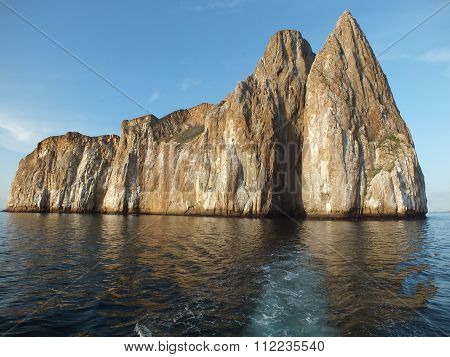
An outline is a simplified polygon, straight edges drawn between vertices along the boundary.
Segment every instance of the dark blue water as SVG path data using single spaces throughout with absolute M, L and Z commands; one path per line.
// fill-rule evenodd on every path
M 54 214 L 16 214 L 0 213 L 0 333 L 4 335 L 73 336 L 151 335 L 158 336 L 306 336 L 314 335 L 333 336 L 435 336 L 450 335 L 450 214 L 430 214 L 426 220 L 392 221 L 301 221 L 297 223 L 287 219 L 240 219 L 228 218 Z

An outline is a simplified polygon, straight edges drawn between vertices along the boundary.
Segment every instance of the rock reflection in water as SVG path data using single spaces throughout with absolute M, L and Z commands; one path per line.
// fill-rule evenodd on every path
M 435 288 L 430 278 L 425 276 L 428 265 L 424 262 L 426 257 L 422 247 L 422 241 L 424 237 L 425 219 L 414 221 L 306 221 L 302 223 L 301 240 L 310 255 L 317 259 L 319 270 L 323 271 L 326 294 L 329 304 L 329 319 L 339 328 L 341 335 L 382 335 L 387 326 L 404 323 L 410 319 L 416 319 L 427 302 L 435 293 Z
M 419 221 L 302 221 L 296 224 L 287 219 L 254 219 L 191 217 L 13 214 L 1 214 L 0 219 L 0 331 L 9 335 L 136 335 L 172 336 L 309 335 L 443 335 L 442 331 L 433 327 L 436 321 L 448 318 L 448 269 L 442 268 L 447 256 L 438 256 L 431 245 L 436 229 L 442 236 L 446 222 L 430 219 Z M 441 329 L 447 329 L 445 323 L 440 322 Z

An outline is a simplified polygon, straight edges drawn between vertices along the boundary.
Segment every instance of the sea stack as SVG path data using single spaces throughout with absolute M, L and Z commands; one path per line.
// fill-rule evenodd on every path
M 321 217 L 396 217 L 421 216 L 427 212 L 424 180 L 417 158 L 411 136 L 397 108 L 385 76 L 365 36 L 349 12 L 344 12 L 317 57 L 299 31 L 283 30 L 272 37 L 253 74 L 243 81 L 219 104 L 202 104 L 190 109 L 177 111 L 159 119 L 152 115 L 122 122 L 120 138 L 112 135 L 93 138 L 75 133 L 44 139 L 30 155 L 22 159 L 12 185 L 8 201 L 7 211 L 47 212 L 88 212 L 239 216 L 260 217 L 272 214 L 285 214 Z
M 399 216 L 422 215 L 427 212 L 424 177 L 420 168 L 411 135 L 397 108 L 386 78 L 364 34 L 351 14 L 347 10 L 340 18 L 335 28 L 316 57 L 308 78 L 304 123 L 302 159 L 302 197 L 306 214 L 310 216 Z

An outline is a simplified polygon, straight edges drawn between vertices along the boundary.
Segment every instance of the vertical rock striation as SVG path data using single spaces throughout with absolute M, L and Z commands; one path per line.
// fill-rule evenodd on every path
M 305 109 L 302 160 L 302 197 L 306 213 L 311 216 L 397 216 L 420 215 L 427 212 L 424 178 L 419 165 L 410 133 L 397 108 L 386 78 L 365 36 L 356 22 L 349 12 L 345 12 L 340 18 L 335 29 L 329 36 L 324 46 L 317 56 L 310 73 L 307 84 L 307 96 Z
M 280 31 L 272 37 L 264 54 L 252 75 L 237 85 L 236 89 L 217 105 L 204 104 L 187 110 L 178 111 L 159 120 L 150 116 L 123 122 L 120 142 L 103 208 L 105 212 L 125 212 L 261 216 L 270 213 L 274 199 L 289 212 L 297 211 L 300 189 L 291 194 L 277 179 L 281 166 L 289 166 L 277 157 L 277 151 L 286 149 L 277 144 L 291 142 L 298 152 L 300 145 L 300 134 L 295 127 L 303 113 L 306 81 L 314 56 L 310 46 L 301 36 L 299 31 Z M 296 163 L 292 162 L 292 173 Z
M 397 109 L 385 77 L 364 35 L 350 14 L 346 11 L 317 57 L 298 31 L 283 30 L 272 37 L 253 74 L 242 81 L 219 105 L 203 104 L 190 109 L 177 111 L 159 119 L 151 115 L 123 122 L 120 136 L 88 137 L 75 133 L 49 138 L 40 143 L 35 151 L 22 160 L 12 185 L 8 206 L 8 211 L 39 211 L 226 215 L 258 217 L 280 212 L 316 216 L 395 216 L 420 215 L 426 212 L 424 180 L 419 166 L 410 134 Z
M 111 169 L 111 165 L 119 141 L 119 137 L 112 135 L 96 137 L 90 137 L 70 132 L 64 135 L 48 138 L 39 143 L 36 149 L 30 154 L 21 160 L 15 177 L 13 181 L 8 201 L 8 211 L 55 212 L 94 212 L 100 210 L 109 180 Z

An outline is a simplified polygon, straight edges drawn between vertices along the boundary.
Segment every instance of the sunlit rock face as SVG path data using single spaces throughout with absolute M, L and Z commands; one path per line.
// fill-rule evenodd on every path
M 54 212 L 93 212 L 101 209 L 109 180 L 111 169 L 111 164 L 116 152 L 120 137 L 113 135 L 94 137 L 90 137 L 75 133 L 68 133 L 62 136 L 50 137 L 39 143 L 36 149 L 30 154 L 21 160 L 12 185 L 8 201 L 8 211 Z
M 303 115 L 306 81 L 314 56 L 310 46 L 297 31 L 280 31 L 272 37 L 264 54 L 252 75 L 237 85 L 236 89 L 217 105 L 203 104 L 193 108 L 176 112 L 160 120 L 150 116 L 124 122 L 122 126 L 121 139 L 116 157 L 113 163 L 112 175 L 103 208 L 105 212 L 124 212 L 261 216 L 276 210 L 271 202 L 291 213 L 300 210 L 300 187 L 288 189 L 285 185 L 284 174 L 289 172 L 294 179 L 299 160 L 294 159 L 300 148 L 300 133 L 297 126 Z M 291 143 L 291 147 L 277 143 Z M 293 154 L 289 156 L 286 150 L 290 150 Z
M 426 210 L 424 180 L 419 166 L 410 134 L 397 109 L 385 77 L 363 33 L 349 13 L 344 13 L 316 59 L 308 43 L 298 31 L 283 30 L 272 37 L 253 74 L 242 81 L 219 105 L 203 104 L 190 109 L 177 111 L 160 119 L 150 115 L 123 122 L 120 136 L 107 136 L 92 138 L 74 133 L 43 140 L 35 151 L 22 160 L 12 185 L 8 206 L 9 211 L 42 211 L 222 215 L 259 217 L 279 213 L 318 216 L 399 216 L 424 214 Z
M 424 178 L 419 165 L 410 133 L 397 108 L 386 78 L 365 36 L 356 22 L 349 12 L 345 12 L 339 20 L 336 27 L 315 59 L 308 79 L 304 123 L 302 159 L 302 198 L 306 213 L 311 216 L 401 216 L 423 214 L 427 211 Z

